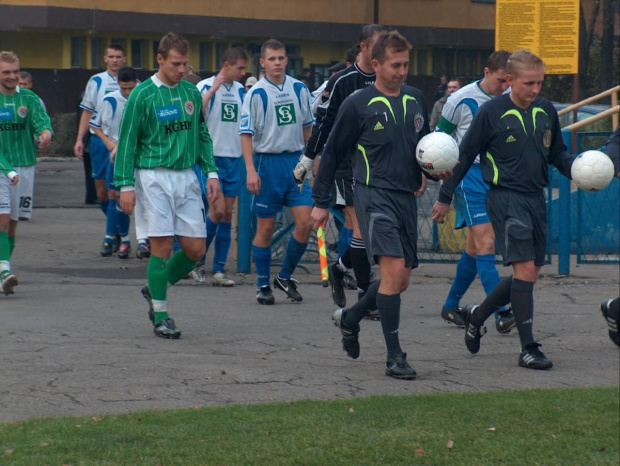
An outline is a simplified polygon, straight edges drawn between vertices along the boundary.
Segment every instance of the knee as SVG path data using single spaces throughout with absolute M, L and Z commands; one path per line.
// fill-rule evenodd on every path
M 205 254 L 206 253 L 206 249 L 203 241 L 201 245 L 196 245 L 189 251 L 185 252 L 185 253 L 190 260 L 195 261 L 200 261 Z

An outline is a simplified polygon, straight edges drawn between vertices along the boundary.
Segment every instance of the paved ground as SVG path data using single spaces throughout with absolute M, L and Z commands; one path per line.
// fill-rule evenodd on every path
M 0 296 L 0 312 L 4 320 L 0 329 L 0 421 L 57 415 L 86 415 L 166 408 L 397 394 L 546 387 L 619 385 L 619 351 L 608 338 L 598 307 L 602 299 L 619 295 L 617 265 L 571 265 L 571 277 L 557 277 L 557 265 L 547 266 L 535 292 L 536 314 L 535 332 L 556 367 L 547 373 L 518 368 L 518 335 L 501 336 L 492 329 L 483 339 L 480 354 L 471 357 L 463 344 L 463 331 L 445 323 L 438 317 L 455 265 L 423 265 L 412 273 L 410 289 L 403 295 L 401 341 L 420 377 L 410 383 L 389 378 L 383 374 L 384 352 L 380 323 L 363 321 L 361 334 L 362 356 L 353 362 L 340 349 L 339 333 L 329 320 L 334 307 L 326 289 L 320 286 L 317 266 L 311 275 L 299 272 L 304 303 L 291 305 L 276 291 L 276 306 L 259 306 L 254 299 L 255 275 L 235 277 L 241 284 L 231 289 L 215 288 L 186 280 L 169 290 L 171 312 L 184 336 L 176 342 L 154 338 L 146 314 L 146 304 L 138 291 L 145 280 L 146 263 L 135 259 L 101 258 L 98 253 L 104 219 L 97 207 L 85 207 L 81 167 L 78 162 L 40 162 L 33 220 L 21 223 L 13 263 L 20 282 L 15 296 Z M 478 281 L 463 302 L 478 302 L 483 296 Z

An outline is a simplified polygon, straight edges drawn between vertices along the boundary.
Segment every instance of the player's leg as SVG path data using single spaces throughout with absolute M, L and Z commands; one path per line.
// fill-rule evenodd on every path
M 9 180 L 4 176 L 0 176 L 0 291 L 6 295 L 13 294 L 13 289 L 17 284 L 17 278 L 11 272 L 10 258 L 11 252 L 9 241 L 9 231 L 11 220 L 11 197 Z
M 605 300 L 601 305 L 601 311 L 606 321 L 608 329 L 608 334 L 611 340 L 618 346 L 620 346 L 620 339 L 618 329 L 620 326 L 620 298 Z
M 271 240 L 275 225 L 275 216 L 271 217 L 262 217 L 258 216 L 257 221 L 256 233 L 252 245 L 252 255 L 254 260 L 257 277 L 257 301 L 261 304 L 270 305 L 274 303 L 274 297 L 270 285 L 271 249 Z
M 491 222 L 470 225 L 469 234 L 475 244 L 476 256 L 476 269 L 481 281 L 486 294 L 490 294 L 500 281 L 501 279 L 495 263 L 495 236 Z M 515 320 L 512 312 L 502 307 L 494 313 L 495 315 L 496 328 L 500 334 L 508 334 L 515 326 Z
M 104 239 L 101 246 L 100 253 L 103 257 L 111 256 L 114 251 L 114 244 L 115 238 L 118 232 L 117 215 L 117 204 L 116 193 L 114 189 L 109 189 L 107 197 L 107 207 L 108 211 L 106 216 L 105 233 Z
M 466 240 L 466 248 L 460 258 L 456 268 L 456 274 L 445 302 L 442 308 L 441 315 L 444 320 L 460 327 L 464 327 L 464 316 L 463 311 L 459 304 L 461 299 L 477 275 L 476 260 L 477 252 L 473 236 L 469 233 Z
M 340 307 L 346 306 L 346 297 L 344 283 L 345 274 L 352 266 L 350 244 L 353 237 L 354 218 L 356 224 L 357 220 L 354 216 L 355 214 L 353 205 L 344 205 L 345 221 L 345 226 L 342 231 L 351 232 L 351 240 L 347 241 L 346 247 L 339 244 L 339 257 L 331 266 L 329 272 L 329 279 L 331 296 L 335 304 Z
M 120 238 L 121 243 L 118 252 L 118 257 L 122 259 L 128 258 L 131 251 L 131 244 L 129 235 L 130 223 L 131 219 L 127 214 L 123 212 L 117 200 L 116 205 L 116 209 L 117 231 Z M 118 191 L 115 191 L 113 196 L 118 197 L 119 193 Z
M 306 250 L 308 242 L 313 226 L 311 215 L 313 203 L 309 185 L 305 182 L 300 190 L 290 173 L 294 170 L 297 163 L 298 156 L 280 156 L 278 181 L 286 187 L 282 194 L 282 204 L 290 208 L 295 224 L 295 228 L 289 238 L 282 266 L 279 272 L 274 278 L 274 287 L 283 291 L 292 302 L 301 302 L 303 298 L 297 290 L 297 281 L 292 279 L 292 275 Z
M 144 214 L 143 209 L 141 204 L 137 202 L 134 211 L 134 223 L 137 241 L 136 256 L 138 259 L 149 258 L 151 253 L 150 248 L 150 244 L 148 238 L 148 228 Z
M 100 208 L 106 217 L 108 212 L 107 205 L 108 201 L 106 183 L 106 178 L 109 161 L 109 153 L 105 145 L 101 139 L 95 135 L 93 133 L 90 138 L 90 153 L 92 172 L 92 177 L 94 181 L 96 193 Z
M 223 196 L 224 206 L 224 214 L 217 227 L 214 243 L 214 249 L 212 273 L 212 283 L 217 286 L 234 286 L 235 282 L 225 274 L 225 267 L 227 260 L 228 254 L 232 240 L 232 214 L 236 196 Z

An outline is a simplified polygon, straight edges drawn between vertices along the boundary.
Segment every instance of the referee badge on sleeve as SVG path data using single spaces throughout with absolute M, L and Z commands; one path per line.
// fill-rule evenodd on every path
M 416 133 L 419 133 L 422 129 L 424 123 L 424 119 L 422 115 L 419 113 L 417 113 L 414 118 L 414 124 Z
M 543 137 L 543 146 L 548 149 L 551 145 L 551 131 L 552 130 L 548 129 L 544 132 Z

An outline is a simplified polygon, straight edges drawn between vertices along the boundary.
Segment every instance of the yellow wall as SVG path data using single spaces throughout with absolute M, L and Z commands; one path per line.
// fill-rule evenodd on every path
M 5 50 L 12 50 L 20 57 L 20 66 L 24 68 L 65 68 L 63 61 L 63 51 L 62 34 L 59 32 L 26 32 L 22 33 L 10 32 L 0 32 L 0 49 Z
M 183 15 L 229 17 L 255 19 L 310 21 L 362 24 L 373 22 L 374 0 L 315 0 L 311 1 L 289 0 L 214 0 L 208 1 L 184 0 L 107 0 L 3 0 L 4 4 L 62 7 L 116 11 L 128 11 L 144 13 L 179 14 Z M 410 26 L 493 29 L 495 18 L 495 4 L 483 3 L 475 3 L 468 0 L 380 0 L 379 21 L 384 24 Z

